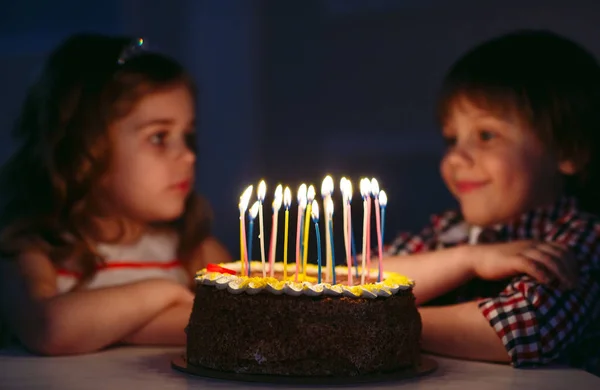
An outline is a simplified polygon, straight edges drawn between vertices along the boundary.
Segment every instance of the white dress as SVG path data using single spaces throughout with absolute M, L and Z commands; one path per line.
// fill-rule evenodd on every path
M 162 278 L 171 279 L 184 285 L 189 284 L 189 277 L 181 262 L 177 259 L 176 252 L 178 241 L 176 233 L 160 233 L 145 234 L 133 245 L 99 244 L 96 249 L 105 258 L 105 266 L 99 268 L 91 281 L 84 288 L 92 289 L 125 284 L 152 278 Z M 77 273 L 66 270 L 58 270 L 57 287 L 60 294 L 69 291 L 77 282 Z

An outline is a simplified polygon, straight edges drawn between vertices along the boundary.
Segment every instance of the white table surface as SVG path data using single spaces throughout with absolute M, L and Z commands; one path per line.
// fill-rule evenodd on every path
M 183 348 L 157 348 L 123 347 L 88 355 L 65 357 L 44 357 L 32 356 L 19 349 L 9 349 L 0 351 L 0 389 L 6 390 L 19 389 L 128 389 L 135 390 L 158 389 L 225 389 L 308 388 L 309 386 L 270 385 L 222 381 L 190 376 L 173 370 L 170 365 L 171 359 L 182 354 Z M 508 366 L 448 359 L 434 356 L 439 365 L 435 372 L 421 378 L 387 383 L 345 386 L 349 388 L 382 389 L 456 389 L 467 390 L 474 389 L 497 390 L 504 389 L 537 390 L 570 389 L 575 390 L 600 389 L 600 379 L 584 371 L 568 368 L 514 369 Z

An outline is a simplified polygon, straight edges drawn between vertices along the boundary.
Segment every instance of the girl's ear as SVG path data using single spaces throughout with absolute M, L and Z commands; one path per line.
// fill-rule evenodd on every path
M 576 174 L 579 170 L 579 165 L 581 164 L 577 164 L 575 161 L 568 159 L 570 160 L 563 160 L 559 162 L 558 166 L 559 172 L 560 172 L 565 175 L 572 175 Z

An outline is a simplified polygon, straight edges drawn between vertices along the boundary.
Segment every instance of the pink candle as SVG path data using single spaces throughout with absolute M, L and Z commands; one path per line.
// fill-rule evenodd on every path
M 367 270 L 366 277 L 368 281 L 368 279 L 370 274 L 371 264 L 371 228 L 370 224 L 371 218 L 371 209 L 372 201 L 369 193 L 367 200 L 367 239 L 366 237 L 367 245 L 366 249 L 367 259 Z
M 242 274 L 248 276 L 249 276 L 249 270 L 248 249 L 246 235 L 245 223 L 244 219 L 244 215 L 243 215 L 239 217 L 241 218 L 241 221 L 242 233 L 241 237 L 243 242 L 244 252 L 243 259 L 241 259 L 244 265 Z
M 276 222 L 276 213 L 274 212 L 272 216 L 272 225 L 270 241 L 269 252 L 269 276 L 273 278 L 274 272 L 273 266 L 274 264 L 274 243 L 276 239 L 276 228 L 275 230 Z
M 371 194 L 374 199 L 375 212 L 376 222 L 376 231 L 378 243 L 378 276 L 377 280 L 379 283 L 382 273 L 382 245 L 381 226 L 381 222 L 379 200 L 379 194 L 380 190 L 379 185 L 377 179 L 372 178 L 371 183 Z
M 351 239 L 351 231 L 352 227 L 351 218 L 351 207 L 349 201 L 345 206 L 347 216 L 346 225 L 347 230 L 346 235 L 347 233 L 346 250 L 347 256 L 348 278 L 348 285 L 351 286 L 353 285 L 352 262 Z
M 274 265 L 276 253 L 277 240 L 278 220 L 278 214 L 282 204 L 282 186 L 278 185 L 275 190 L 275 194 L 272 206 L 273 212 L 270 244 L 269 253 L 269 273 L 270 277 L 274 277 Z

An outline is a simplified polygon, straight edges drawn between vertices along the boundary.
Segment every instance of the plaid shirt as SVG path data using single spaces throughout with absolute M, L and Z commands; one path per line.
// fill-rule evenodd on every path
M 585 368 L 595 373 L 600 373 L 600 218 L 583 212 L 577 208 L 577 202 L 572 198 L 563 198 L 551 206 L 534 210 L 524 214 L 512 223 L 482 230 L 476 243 L 504 242 L 528 239 L 554 242 L 568 246 L 579 265 L 579 280 L 575 290 L 564 292 L 550 285 L 542 285 L 525 274 L 502 282 L 492 282 L 476 279 L 429 303 L 436 305 L 478 300 L 481 312 L 501 339 L 515 367 L 520 367 L 558 362 Z M 441 215 L 432 217 L 430 225 L 417 235 L 400 234 L 388 250 L 388 255 L 407 254 L 434 250 L 469 243 L 469 233 L 471 229 L 458 212 L 447 212 Z

